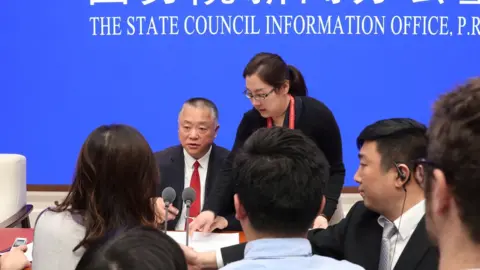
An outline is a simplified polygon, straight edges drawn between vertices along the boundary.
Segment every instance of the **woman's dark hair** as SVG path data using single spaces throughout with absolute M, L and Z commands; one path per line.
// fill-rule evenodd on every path
M 290 85 L 289 93 L 294 96 L 307 96 L 308 92 L 304 78 L 300 71 L 291 65 L 287 65 L 286 63 L 279 55 L 271 53 L 258 53 L 251 59 L 245 68 L 243 73 L 243 77 L 251 76 L 255 74 L 264 82 L 278 89 L 289 79 Z
M 159 182 L 159 171 L 152 151 L 148 143 L 142 135 L 135 128 L 125 125 L 103 125 L 94 130 L 88 137 L 81 148 L 77 162 L 72 184 L 66 198 L 61 203 L 55 202 L 56 207 L 50 210 L 56 212 L 70 211 L 74 217 L 79 215 L 86 230 L 84 237 L 73 251 L 81 247 L 88 248 L 90 243 L 121 227 L 137 225 L 141 224 L 155 227 L 155 215 L 154 198 L 156 194 L 156 187 Z
M 186 260 L 183 252 L 179 245 L 171 238 L 162 232 L 152 228 L 146 227 L 137 227 L 132 229 L 120 232 L 111 239 L 101 239 L 85 252 L 74 270 L 157 270 L 187 270 Z

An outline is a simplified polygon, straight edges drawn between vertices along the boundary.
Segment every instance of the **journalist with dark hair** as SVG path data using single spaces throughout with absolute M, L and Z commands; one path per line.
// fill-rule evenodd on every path
M 226 266 L 225 270 L 284 269 L 344 269 L 359 270 L 363 268 L 350 263 L 312 254 L 312 247 L 305 237 L 309 228 L 325 203 L 323 193 L 325 183 L 329 176 L 328 163 L 323 154 L 309 138 L 303 135 L 301 131 L 278 127 L 262 128 L 253 133 L 236 156 L 234 162 L 233 178 L 238 184 L 234 198 L 236 216 L 239 220 L 248 241 L 244 259 Z
M 219 176 L 219 180 L 215 183 L 212 195 L 204 207 L 202 212 L 190 225 L 190 231 L 211 231 L 218 228 L 214 225 L 215 216 L 229 216 L 235 212 L 233 199 L 235 183 L 231 176 L 232 162 L 238 150 L 255 130 L 264 127 L 285 127 L 302 131 L 306 136 L 311 138 L 324 153 L 331 167 L 328 183 L 325 190 L 326 202 L 324 213 L 317 218 L 315 222 L 325 224 L 331 219 L 335 212 L 344 182 L 345 171 L 342 153 L 342 143 L 339 128 L 333 114 L 325 104 L 313 98 L 307 96 L 307 88 L 303 76 L 295 67 L 286 64 L 280 56 L 272 53 L 259 53 L 252 58 L 245 68 L 243 74 L 246 84 L 246 88 L 243 94 L 249 99 L 254 108 L 245 113 L 238 127 L 233 148 L 226 161 Z
M 357 138 L 360 163 L 353 179 L 359 183 L 359 190 L 364 200 L 353 205 L 348 214 L 341 222 L 326 229 L 309 230 L 308 237 L 314 254 L 345 260 L 361 266 L 368 270 L 436 270 L 438 266 L 438 250 L 429 240 L 425 226 L 425 210 L 423 189 L 414 161 L 425 156 L 427 144 L 426 127 L 414 120 L 406 118 L 394 118 L 378 121 L 366 127 Z M 244 257 L 245 244 L 223 248 L 218 252 L 196 253 L 192 252 L 187 254 L 187 261 L 192 264 L 211 268 L 222 267 L 227 264 L 240 260 Z
M 126 226 L 142 225 L 156 227 L 162 222 L 158 209 L 163 209 L 163 205 L 158 205 L 155 201 L 155 188 L 159 181 L 159 171 L 152 151 L 148 143 L 140 132 L 134 128 L 126 125 L 116 124 L 112 125 L 102 125 L 91 132 L 81 147 L 74 174 L 73 182 L 67 195 L 60 203 L 56 202 L 54 207 L 48 208 L 40 214 L 35 226 L 32 270 L 55 270 L 74 269 L 83 253 L 95 242 L 106 234 Z

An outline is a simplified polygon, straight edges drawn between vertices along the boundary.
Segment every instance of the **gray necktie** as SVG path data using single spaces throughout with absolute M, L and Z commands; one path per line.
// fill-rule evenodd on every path
M 385 223 L 384 225 L 381 246 L 380 258 L 379 263 L 379 270 L 390 270 L 389 267 L 391 264 L 391 258 L 392 260 L 391 252 L 390 247 L 391 249 L 390 240 L 392 236 L 396 234 L 397 230 L 394 224 L 388 220 L 385 219 Z

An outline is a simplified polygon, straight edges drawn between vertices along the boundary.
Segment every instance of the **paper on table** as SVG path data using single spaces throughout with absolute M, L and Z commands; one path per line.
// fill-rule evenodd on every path
M 33 242 L 32 242 L 28 244 L 27 245 L 27 252 L 26 250 L 25 255 L 30 262 L 32 261 L 33 246 Z
M 30 262 L 32 261 L 33 244 L 33 242 L 28 244 L 27 245 L 27 252 L 26 250 L 25 255 Z M 5 253 L 0 253 L 0 255 L 2 255 L 8 252 L 3 252 Z
M 201 252 L 210 251 L 214 251 L 221 248 L 237 244 L 239 244 L 239 233 L 215 233 L 205 234 L 201 232 L 194 232 L 193 236 L 189 238 L 189 246 L 195 250 Z M 186 232 L 168 232 L 166 233 L 178 243 L 185 245 L 186 239 Z

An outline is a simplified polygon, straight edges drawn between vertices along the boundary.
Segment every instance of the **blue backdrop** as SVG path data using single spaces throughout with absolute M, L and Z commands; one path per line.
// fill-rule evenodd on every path
M 183 101 L 193 96 L 202 96 L 212 99 L 219 106 L 221 127 L 216 142 L 228 148 L 232 146 L 236 128 L 244 112 L 252 106 L 242 94 L 244 87 L 242 71 L 249 59 L 260 50 L 278 53 L 289 63 L 298 67 L 305 75 L 311 95 L 325 102 L 334 113 L 340 125 L 344 144 L 344 158 L 347 168 L 346 187 L 355 185 L 352 178 L 357 166 L 355 138 L 364 126 L 381 118 L 392 117 L 413 117 L 427 124 L 432 103 L 436 96 L 468 78 L 478 74 L 480 22 L 480 0 L 460 1 L 374 0 L 329 0 L 287 0 L 283 6 L 281 0 L 230 0 L 200 1 L 195 6 L 193 0 L 162 1 L 125 0 L 121 1 L 79 1 L 52 0 L 48 1 L 0 1 L 0 20 L 2 24 L 0 92 L 1 114 L 0 153 L 11 152 L 25 154 L 28 160 L 28 184 L 69 184 L 78 152 L 86 136 L 97 126 L 107 123 L 125 123 L 135 126 L 145 135 L 155 151 L 177 143 L 177 115 Z M 205 28 L 205 22 L 216 22 L 217 18 L 223 18 L 225 25 L 231 20 L 237 22 L 236 31 L 243 30 L 242 34 L 228 33 L 228 27 L 223 28 L 223 35 L 201 32 L 205 29 L 216 30 L 216 25 Z

